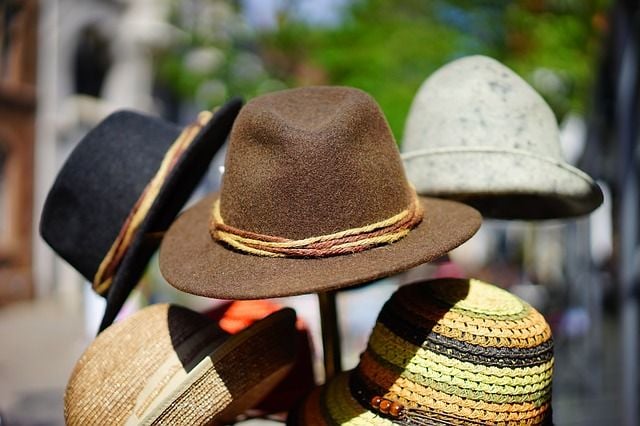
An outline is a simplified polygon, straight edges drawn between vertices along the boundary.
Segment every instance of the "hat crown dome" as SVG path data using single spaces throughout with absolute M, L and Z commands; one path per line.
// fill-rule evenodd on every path
M 295 356 L 296 319 L 295 310 L 285 308 L 270 314 L 233 334 L 223 331 L 218 321 L 184 307 L 166 304 L 156 304 L 144 308 L 129 317 L 110 326 L 90 344 L 74 367 L 65 392 L 64 403 L 65 423 L 69 426 L 106 423 L 111 424 L 187 424 L 191 425 L 228 424 L 234 417 L 255 404 L 273 388 L 293 364 Z
M 365 404 L 372 395 L 378 395 L 391 401 L 398 401 L 406 407 L 421 407 L 447 415 L 460 416 L 478 421 L 537 424 L 549 414 L 553 360 L 553 350 L 550 328 L 540 313 L 518 298 L 499 288 L 477 280 L 455 279 L 439 279 L 413 284 L 400 288 L 383 307 L 363 355 L 351 378 L 352 384 L 366 397 L 360 402 Z
M 221 213 L 225 223 L 252 232 L 296 239 L 327 234 L 365 225 L 389 218 L 407 208 L 412 196 L 394 139 L 382 112 L 371 96 L 357 89 L 342 87 L 309 87 L 283 91 L 258 97 L 247 104 L 240 113 L 232 130 L 221 191 Z
M 166 304 L 157 304 L 144 308 L 125 320 L 117 323 L 99 335 L 83 354 L 72 372 L 65 394 L 65 419 L 68 424 L 87 424 L 89 419 L 108 419 L 112 422 L 124 424 L 133 411 L 136 399 L 146 386 L 148 378 L 181 345 L 200 330 L 207 334 L 201 341 L 213 341 L 222 339 L 226 334 L 215 322 L 200 314 L 182 307 Z M 95 395 L 109 395 L 109 404 L 101 404 Z
M 62 167 L 49 193 L 43 209 L 40 228 L 43 237 L 59 255 L 65 259 L 87 279 L 92 281 L 100 263 L 118 235 L 123 224 L 145 188 L 158 169 L 168 149 L 181 131 L 177 126 L 160 119 L 127 110 L 113 113 L 92 130 L 79 142 Z
M 377 321 L 377 326 L 381 325 L 393 331 L 395 325 L 400 330 L 415 331 L 411 339 L 415 345 L 422 346 L 433 334 L 450 333 L 471 344 L 508 348 L 531 347 L 551 339 L 551 331 L 543 316 L 528 304 L 505 290 L 490 284 L 474 279 L 448 279 L 444 278 L 418 283 L 400 288 L 383 307 Z M 412 345 L 407 345 L 406 349 L 411 352 L 415 349 Z
M 470 56 L 449 63 L 432 74 L 421 86 L 414 100 L 407 120 L 402 148 L 404 152 L 448 148 L 514 150 L 524 151 L 563 162 L 559 141 L 559 133 L 556 118 L 547 103 L 531 86 L 510 69 L 494 59 L 483 56 Z

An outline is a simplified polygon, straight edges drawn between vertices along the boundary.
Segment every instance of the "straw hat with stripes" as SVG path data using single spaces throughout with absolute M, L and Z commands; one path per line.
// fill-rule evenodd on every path
M 86 350 L 74 368 L 65 393 L 64 408 L 65 420 L 68 425 L 124 424 L 129 425 L 192 425 L 215 424 L 230 421 L 263 398 L 275 386 L 291 367 L 295 357 L 295 312 L 284 308 L 234 335 L 222 331 L 213 320 L 188 309 L 166 304 L 149 306 L 128 318 L 107 328 Z
M 553 365 L 553 348 L 550 328 L 540 313 L 523 301 L 498 287 L 475 280 L 439 279 L 406 286 L 397 291 L 383 307 L 359 364 L 354 370 L 340 375 L 324 386 L 317 388 L 289 418 L 290 425 L 467 425 L 471 424 L 526 425 L 549 424 L 551 420 L 551 389 Z

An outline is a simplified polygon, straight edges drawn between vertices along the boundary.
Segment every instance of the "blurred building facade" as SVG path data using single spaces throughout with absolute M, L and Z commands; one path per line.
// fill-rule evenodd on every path
M 35 181 L 33 235 L 34 269 L 34 290 L 37 295 L 61 295 L 77 308 L 81 302 L 83 287 L 81 277 L 54 254 L 39 237 L 37 231 L 39 215 L 47 193 L 60 167 L 82 135 L 111 112 L 120 108 L 132 108 L 144 111 L 153 111 L 152 93 L 153 73 L 151 56 L 155 45 L 162 42 L 168 32 L 165 21 L 167 1 L 144 0 L 116 1 L 52 0 L 43 2 L 39 32 L 38 79 L 38 119 L 35 155 Z
M 0 105 L 0 284 L 0 305 L 14 301 L 29 298 L 33 295 L 32 260 L 33 151 L 35 142 L 36 90 L 36 65 L 37 41 L 38 2 L 34 0 L 25 0 L 18 2 L 8 2 L 0 6 Z

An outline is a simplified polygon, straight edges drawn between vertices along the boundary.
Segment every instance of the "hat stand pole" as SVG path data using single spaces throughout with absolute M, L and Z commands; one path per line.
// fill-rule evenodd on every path
M 325 381 L 329 380 L 341 372 L 341 351 L 340 338 L 338 326 L 336 302 L 336 296 L 337 292 L 332 291 L 328 292 L 318 293 L 318 297 L 321 320 L 321 329 L 323 349 L 325 376 Z

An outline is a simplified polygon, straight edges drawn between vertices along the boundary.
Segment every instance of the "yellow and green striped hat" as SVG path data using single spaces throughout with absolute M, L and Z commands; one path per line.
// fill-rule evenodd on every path
M 439 279 L 413 284 L 400 288 L 383 307 L 358 366 L 352 371 L 340 375 L 312 393 L 289 419 L 289 424 L 320 425 L 422 425 L 461 424 L 534 425 L 551 423 L 551 389 L 553 366 L 553 346 L 550 328 L 540 313 L 519 298 L 495 286 L 477 280 Z

